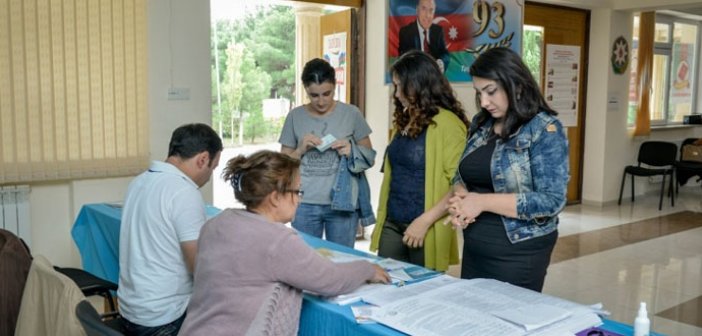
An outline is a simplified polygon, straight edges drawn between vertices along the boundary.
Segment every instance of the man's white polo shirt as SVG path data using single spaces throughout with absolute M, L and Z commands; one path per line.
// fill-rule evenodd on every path
M 141 174 L 130 183 L 124 205 L 121 225 L 119 254 L 120 273 L 118 294 L 121 314 L 129 321 L 140 325 L 152 327 L 169 323 L 180 317 L 186 310 L 192 290 L 192 275 L 188 272 L 180 246 L 181 242 L 197 240 L 202 226 L 206 220 L 204 201 L 197 185 L 177 167 L 165 162 L 153 161 L 148 171 Z

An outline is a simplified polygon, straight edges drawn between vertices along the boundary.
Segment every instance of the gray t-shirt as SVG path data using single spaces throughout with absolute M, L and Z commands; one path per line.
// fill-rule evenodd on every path
M 357 107 L 337 101 L 335 109 L 323 116 L 315 116 L 308 112 L 304 106 L 297 107 L 290 111 L 285 121 L 279 141 L 281 145 L 292 148 L 297 148 L 298 142 L 307 134 L 313 134 L 320 138 L 330 133 L 337 139 L 351 139 L 357 141 L 366 137 L 370 134 L 371 130 Z M 340 158 L 337 152 L 330 148 L 322 152 L 313 147 L 303 155 L 301 161 L 301 181 L 304 194 L 302 202 L 310 204 L 331 204 L 331 193 L 337 172 Z

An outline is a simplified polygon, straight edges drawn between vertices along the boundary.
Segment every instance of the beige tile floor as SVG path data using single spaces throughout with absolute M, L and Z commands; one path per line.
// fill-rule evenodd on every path
M 602 303 L 605 309 L 611 312 L 610 318 L 628 324 L 632 324 L 640 302 L 647 302 L 652 328 L 655 332 L 670 335 L 702 335 L 702 215 L 702 189 L 698 185 L 681 188 L 674 208 L 664 201 L 663 211 L 658 211 L 658 194 L 650 194 L 637 198 L 634 203 L 625 200 L 621 206 L 613 205 L 600 206 L 577 205 L 567 207 L 561 215 L 560 238 L 610 228 L 621 228 L 614 234 L 625 235 L 637 234 L 637 225 L 624 225 L 630 223 L 641 222 L 642 231 L 644 225 L 655 225 L 660 217 L 683 211 L 693 212 L 691 217 L 685 217 L 686 221 L 701 221 L 697 227 L 669 234 L 664 230 L 646 239 L 628 243 L 625 236 L 620 246 L 592 253 L 592 246 L 596 249 L 600 242 L 595 239 L 582 243 L 588 245 L 589 253 L 551 264 L 544 289 L 545 293 L 586 304 Z M 369 240 L 357 240 L 356 249 L 368 251 Z M 456 269 L 450 269 L 449 274 L 457 274 Z M 367 228 L 366 237 L 371 232 Z

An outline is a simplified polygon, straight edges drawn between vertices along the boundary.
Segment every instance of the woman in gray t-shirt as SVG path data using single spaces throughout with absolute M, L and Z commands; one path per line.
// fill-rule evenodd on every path
M 280 138 L 281 152 L 301 160 L 301 175 L 304 195 L 292 224 L 295 229 L 320 238 L 324 235 L 327 240 L 350 247 L 354 245 L 356 228 L 358 224 L 358 213 L 331 210 L 331 193 L 338 171 L 341 156 L 350 156 L 352 139 L 356 145 L 372 149 L 369 136 L 371 130 L 357 107 L 334 100 L 336 78 L 334 68 L 327 62 L 321 59 L 313 59 L 305 65 L 301 78 L 310 102 L 291 110 L 286 118 Z

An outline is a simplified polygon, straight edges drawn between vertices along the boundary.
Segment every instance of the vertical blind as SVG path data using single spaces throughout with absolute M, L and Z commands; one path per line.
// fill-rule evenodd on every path
M 146 54 L 146 0 L 0 0 L 0 184 L 23 182 L 131 175 L 142 171 L 148 164 L 148 130 Z
M 644 136 L 650 134 L 650 104 L 651 96 L 654 48 L 655 12 L 644 12 L 640 14 L 639 29 L 639 35 L 638 56 L 635 82 L 638 93 L 638 104 L 633 135 L 636 136 Z

